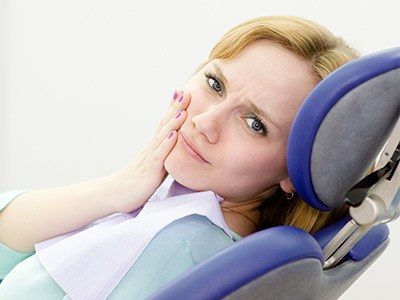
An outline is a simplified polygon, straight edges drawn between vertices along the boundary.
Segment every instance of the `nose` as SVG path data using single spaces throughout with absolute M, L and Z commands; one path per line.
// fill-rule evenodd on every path
M 221 104 L 213 104 L 203 108 L 199 113 L 193 112 L 193 115 L 190 119 L 193 126 L 199 133 L 204 135 L 211 144 L 215 144 L 218 141 L 220 132 L 221 125 L 223 121 L 224 117 L 223 116 L 227 114 L 223 112 L 223 108 Z

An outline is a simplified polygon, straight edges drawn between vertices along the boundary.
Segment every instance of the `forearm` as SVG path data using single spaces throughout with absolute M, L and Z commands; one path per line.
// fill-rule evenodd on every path
M 113 203 L 119 197 L 124 197 L 122 188 L 117 187 L 117 183 L 110 177 L 102 177 L 60 187 L 26 192 L 17 197 L 0 212 L 0 242 L 17 251 L 22 252 L 34 251 L 34 244 L 85 226 L 96 220 L 117 212 Z

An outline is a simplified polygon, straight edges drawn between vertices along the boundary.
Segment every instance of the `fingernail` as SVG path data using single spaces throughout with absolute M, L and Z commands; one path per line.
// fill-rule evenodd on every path
M 183 93 L 183 91 L 178 100 L 179 103 L 182 102 L 184 96 Z
M 182 109 L 180 109 L 176 115 L 175 117 L 176 119 L 181 115 Z
M 178 94 L 176 90 L 175 90 L 173 95 L 173 99 L 176 100 L 178 96 Z
M 172 131 L 171 131 L 168 136 L 168 138 L 171 138 L 174 132 Z

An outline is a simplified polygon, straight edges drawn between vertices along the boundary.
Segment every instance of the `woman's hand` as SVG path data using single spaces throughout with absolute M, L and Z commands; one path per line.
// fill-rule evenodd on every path
M 118 187 L 119 195 L 121 195 L 121 189 L 124 189 L 123 197 L 117 197 L 114 204 L 115 211 L 128 213 L 138 208 L 144 204 L 162 183 L 166 177 L 167 173 L 164 167 L 164 161 L 174 146 L 177 140 L 177 131 L 183 123 L 186 118 L 187 114 L 185 110 L 190 102 L 190 94 L 175 91 L 174 95 L 168 110 L 164 117 L 160 120 L 154 136 L 148 145 L 138 153 L 137 157 L 121 170 L 111 175 L 113 183 Z

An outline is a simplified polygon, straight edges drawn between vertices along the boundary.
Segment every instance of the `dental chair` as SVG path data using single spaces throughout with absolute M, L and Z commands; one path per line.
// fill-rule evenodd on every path
M 292 124 L 287 147 L 287 164 L 290 177 L 299 196 L 311 206 L 320 210 L 329 211 L 345 203 L 350 205 L 349 214 L 333 224 L 320 230 L 312 235 L 298 228 L 290 226 L 277 226 L 254 233 L 248 236 L 193 267 L 153 294 L 149 299 L 337 299 L 385 251 L 390 241 L 388 227 L 385 223 L 395 220 L 399 216 L 400 186 L 400 171 L 397 167 L 400 159 L 400 47 L 369 54 L 350 62 L 338 69 L 318 84 L 303 103 Z M 375 162 L 375 172 L 367 175 L 367 170 Z

